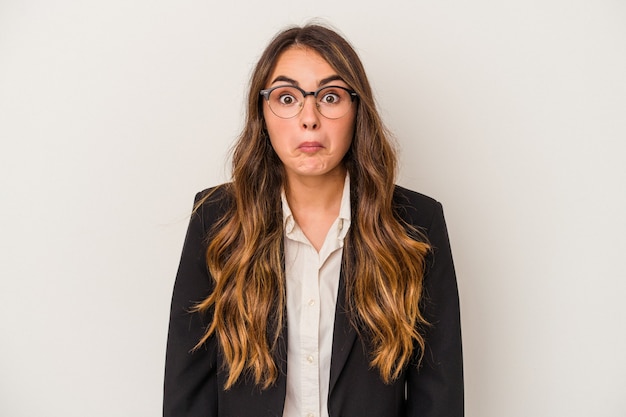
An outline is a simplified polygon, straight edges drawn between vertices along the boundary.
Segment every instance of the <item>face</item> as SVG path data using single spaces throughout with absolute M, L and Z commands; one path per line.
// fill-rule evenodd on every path
M 316 99 L 312 96 L 307 96 L 299 114 L 289 119 L 280 118 L 272 112 L 266 100 L 263 100 L 263 113 L 272 146 L 285 167 L 288 179 L 297 177 L 322 177 L 345 174 L 345 170 L 342 161 L 350 146 L 353 137 L 356 113 L 356 102 L 352 103 L 349 112 L 337 119 L 328 119 L 319 112 L 316 106 Z M 269 88 L 279 85 L 295 85 L 308 92 L 317 90 L 326 85 L 350 87 L 338 77 L 336 71 L 316 52 L 307 48 L 293 47 L 286 50 L 280 55 L 265 87 Z

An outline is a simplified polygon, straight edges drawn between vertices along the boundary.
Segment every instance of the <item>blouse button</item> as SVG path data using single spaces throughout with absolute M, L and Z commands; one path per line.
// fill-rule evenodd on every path
M 315 301 L 316 300 L 313 299 L 309 300 L 308 304 L 309 306 L 313 306 L 315 305 Z
M 308 355 L 307 358 L 306 358 L 309 363 L 313 363 L 314 361 L 314 357 L 312 355 Z

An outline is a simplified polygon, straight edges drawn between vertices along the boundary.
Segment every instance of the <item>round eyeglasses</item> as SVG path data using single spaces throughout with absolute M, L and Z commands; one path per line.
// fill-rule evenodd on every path
M 354 100 L 358 97 L 357 93 L 347 88 L 339 86 L 325 86 L 315 91 L 307 92 L 298 86 L 290 85 L 279 85 L 269 89 L 261 90 L 260 94 L 267 102 L 271 111 L 277 116 L 284 119 L 292 118 L 300 113 L 304 105 L 305 100 L 307 96 L 313 96 L 316 101 L 316 107 L 323 116 L 330 119 L 337 119 L 342 117 L 348 113 Z

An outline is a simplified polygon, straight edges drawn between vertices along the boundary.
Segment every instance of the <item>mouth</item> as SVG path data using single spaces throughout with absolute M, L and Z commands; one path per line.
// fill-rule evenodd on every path
M 303 142 L 298 146 L 298 150 L 305 153 L 313 153 L 318 151 L 324 148 L 322 144 L 318 142 Z

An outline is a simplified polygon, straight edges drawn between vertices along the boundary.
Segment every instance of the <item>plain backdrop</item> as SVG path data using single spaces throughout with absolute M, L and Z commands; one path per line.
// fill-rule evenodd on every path
M 241 128 L 246 86 L 253 66 L 267 42 L 280 28 L 317 18 L 339 29 L 356 47 L 368 71 L 382 115 L 396 137 L 401 163 L 398 183 L 436 198 L 444 204 L 456 264 L 461 297 L 466 381 L 467 417 L 626 417 L 626 4 L 623 0 L 321 1 L 214 2 L 195 0 L 0 0 L 0 416 L 157 417 L 161 410 L 163 367 L 170 297 L 194 192 L 229 179 L 229 149 Z

